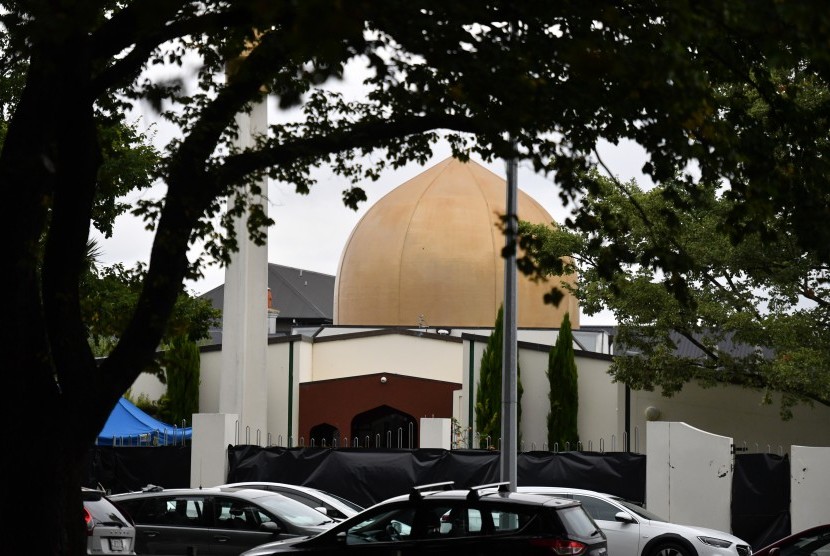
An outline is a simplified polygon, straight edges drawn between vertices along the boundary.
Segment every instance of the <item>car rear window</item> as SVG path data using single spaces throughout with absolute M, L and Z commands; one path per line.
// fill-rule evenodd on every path
M 84 506 L 97 523 L 107 523 L 130 524 L 130 519 L 124 514 L 113 504 L 107 499 L 102 496 L 95 497 L 84 495 Z
M 575 536 L 584 538 L 593 536 L 598 529 L 597 525 L 589 516 L 581 506 L 574 506 L 560 509 L 557 513 L 568 532 Z

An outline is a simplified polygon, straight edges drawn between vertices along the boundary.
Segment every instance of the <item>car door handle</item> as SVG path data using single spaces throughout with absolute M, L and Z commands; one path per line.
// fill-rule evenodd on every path
M 226 542 L 230 540 L 230 537 L 222 535 L 216 535 L 218 536 L 214 536 L 214 540 L 221 543 Z
M 159 532 L 151 530 L 147 530 L 149 531 L 144 531 L 144 536 L 152 538 L 154 538 L 159 535 Z

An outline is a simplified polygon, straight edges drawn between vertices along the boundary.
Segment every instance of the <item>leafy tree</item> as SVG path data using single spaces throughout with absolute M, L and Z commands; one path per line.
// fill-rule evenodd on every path
M 746 234 L 742 242 L 734 244 L 723 226 L 724 218 L 733 211 L 735 202 L 719 187 L 701 187 L 694 197 L 681 196 L 683 211 L 666 197 L 679 195 L 673 182 L 644 191 L 632 183 L 594 176 L 599 188 L 584 199 L 585 207 L 604 216 L 593 233 L 582 234 L 558 228 L 520 224 L 523 242 L 540 271 L 555 273 L 575 271 L 575 267 L 560 265 L 556 255 L 573 254 L 580 268 L 575 292 L 588 314 L 608 307 L 617 319 L 616 355 L 610 371 L 613 377 L 635 389 L 659 389 L 669 397 L 693 381 L 705 387 L 730 384 L 756 389 L 766 404 L 779 395 L 782 418 L 789 419 L 793 405 L 802 402 L 830 405 L 830 374 L 825 363 L 830 357 L 828 337 L 830 318 L 830 276 L 827 265 L 801 247 L 788 229 L 785 215 L 772 215 L 762 226 L 775 232 L 771 237 L 761 230 Z M 641 263 L 655 250 L 671 251 L 690 268 L 680 275 L 669 274 Z M 635 257 L 609 280 L 600 270 L 610 242 L 619 243 Z M 672 293 L 674 281 L 687 283 L 687 294 L 681 301 Z M 682 337 L 694 347 L 692 351 L 676 349 Z
M 81 466 L 88 449 L 117 400 L 155 357 L 185 278 L 198 277 L 200 265 L 212 259 L 227 261 L 237 242 L 228 224 L 249 209 L 248 233 L 262 241 L 269 221 L 259 205 L 248 206 L 264 176 L 310 190 L 312 168 L 328 163 L 349 182 L 342 198 L 350 208 L 366 198 L 360 184 L 378 177 L 380 169 L 428 159 L 433 142 L 444 138 L 461 158 L 474 151 L 486 159 L 520 154 L 538 170 L 554 172 L 567 198 L 594 186 L 581 180 L 582 171 L 594 165 L 597 141 L 635 140 L 649 153 L 646 170 L 658 183 L 672 178 L 678 168 L 696 160 L 705 184 L 726 178 L 734 205 L 725 221 L 736 239 L 757 229 L 753 222 L 783 212 L 794 242 L 823 262 L 830 260 L 830 231 L 810 225 L 828 212 L 827 101 L 821 94 L 803 103 L 802 84 L 822 92 L 830 75 L 830 51 L 826 47 L 830 14 L 818 0 L 793 3 L 764 0 L 709 0 L 693 4 L 669 2 L 398 2 L 124 0 L 2 1 L 0 36 L 3 73 L 0 179 L 4 193 L 0 216 L 8 288 L 0 340 L 4 357 L 3 390 L 14 394 L 3 415 L 8 420 L 32 414 L 31 429 L 49 431 L 52 442 L 35 445 L 25 466 L 5 467 L 3 493 L 22 515 L 39 515 L 42 535 L 24 538 L 8 520 L 0 526 L 6 552 L 81 553 L 85 539 L 78 509 Z M 134 208 L 156 235 L 138 299 L 107 359 L 97 363 L 89 346 L 80 293 L 87 236 L 93 224 L 106 233 L 105 216 L 122 192 L 107 182 L 121 174 L 105 169 L 108 156 L 127 165 L 127 153 L 112 147 L 107 129 L 129 130 L 128 113 L 142 103 L 151 104 L 176 131 L 144 178 L 164 184 L 160 195 L 144 195 Z M 282 108 L 300 108 L 248 148 L 235 147 L 236 117 L 268 91 Z M 355 61 L 368 66 L 364 97 L 352 101 L 323 88 Z M 648 264 L 682 273 L 686 260 L 660 250 L 648 253 Z M 182 66 L 187 53 L 201 61 L 191 83 Z M 151 77 L 159 66 L 180 69 L 172 78 Z M 191 244 L 204 239 L 203 256 L 187 259 Z M 574 220 L 585 230 L 597 225 L 586 211 Z M 233 80 L 220 79 L 230 60 L 236 60 Z M 697 191 L 694 177 L 682 180 L 689 195 Z M 764 112 L 753 112 L 753 95 L 763 102 Z
M 493 331 L 488 340 L 482 355 L 479 376 L 479 381 L 476 387 L 475 421 L 476 429 L 481 439 L 480 444 L 474 447 L 479 448 L 484 446 L 488 436 L 492 445 L 497 446 L 501 438 L 503 349 L 503 306 L 499 308 Z M 521 423 L 521 399 L 523 391 L 520 379 L 520 370 L 517 363 L 517 425 Z
M 563 318 L 556 344 L 550 350 L 547 374 L 550 386 L 549 398 L 550 404 L 550 411 L 548 415 L 548 443 L 550 450 L 556 446 L 563 451 L 568 445 L 575 450 L 579 439 L 577 423 L 578 407 L 578 376 L 573 347 L 573 336 L 569 316 L 567 312 Z

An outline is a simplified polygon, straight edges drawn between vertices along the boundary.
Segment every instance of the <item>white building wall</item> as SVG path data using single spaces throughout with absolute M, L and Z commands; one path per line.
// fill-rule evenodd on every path
M 622 440 L 623 422 L 618 401 L 619 385 L 611 383 L 607 375 L 608 361 L 576 356 L 575 360 L 578 376 L 578 397 L 579 409 L 577 424 L 581 444 L 584 450 L 611 450 L 614 442 L 617 450 L 623 450 Z M 550 408 L 549 394 L 550 386 L 547 374 L 548 353 L 544 351 L 519 349 L 519 356 L 523 390 L 521 431 L 525 450 L 542 449 L 555 449 L 547 444 L 547 418 Z M 566 451 L 566 446 L 558 446 L 558 451 Z M 570 450 L 576 450 L 578 446 L 570 446 Z
M 607 371 L 611 361 L 577 356 L 575 359 L 578 376 L 579 410 L 577 422 L 580 439 L 584 450 L 599 451 L 625 451 L 623 436 L 624 432 L 625 407 L 621 403 L 622 385 L 610 381 Z
M 663 397 L 659 391 L 631 391 L 631 434 L 637 429 L 640 444 L 639 451 L 644 454 L 647 449 L 645 411 L 651 406 L 659 411 L 659 421 L 684 422 L 715 434 L 732 437 L 738 446 L 746 446 L 752 451 L 784 453 L 791 444 L 803 445 L 830 446 L 830 408 L 822 406 L 811 407 L 803 405 L 794 408 L 794 419 L 784 422 L 779 415 L 779 406 L 776 398 L 771 405 L 761 405 L 761 392 L 734 386 L 719 386 L 705 389 L 695 384 L 686 384 L 682 391 L 669 398 Z
M 289 413 L 289 396 L 294 396 L 293 405 L 297 405 L 297 398 L 298 394 L 295 390 L 295 385 L 299 383 L 295 375 L 299 374 L 297 362 L 297 347 L 301 342 L 289 342 L 275 343 L 268 346 L 267 355 L 268 425 L 269 437 L 262 439 L 266 446 L 273 444 L 287 446 L 289 435 L 293 438 L 297 435 L 289 431 L 289 419 L 294 427 L 296 417 L 290 418 Z
M 217 350 L 201 351 L 199 409 L 200 413 L 219 413 L 219 396 L 221 380 L 222 358 L 221 351 Z
M 405 335 L 383 335 L 368 337 L 342 339 L 338 341 L 316 342 L 314 346 L 313 381 L 325 380 L 387 372 L 449 382 L 461 382 L 461 370 L 458 364 L 460 346 L 459 342 Z
M 143 394 L 153 401 L 158 400 L 162 395 L 166 393 L 166 385 L 162 384 L 160 380 L 156 376 L 149 373 L 141 373 L 135 381 L 130 389 L 130 395 L 133 400 L 137 399 L 139 395 Z

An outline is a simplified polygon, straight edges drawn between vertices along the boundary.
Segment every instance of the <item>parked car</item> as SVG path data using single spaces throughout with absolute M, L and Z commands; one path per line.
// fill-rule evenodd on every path
M 252 547 L 274 540 L 315 535 L 333 526 L 335 522 L 328 517 L 294 500 L 273 492 L 251 489 L 202 488 L 165 490 L 158 487 L 149 487 L 142 491 L 115 495 L 110 498 L 130 513 L 136 524 L 136 549 L 137 554 L 198 555 L 236 555 Z
M 807 529 L 783 538 L 755 552 L 754 556 L 830 556 L 830 524 L 826 524 Z
M 87 555 L 135 555 L 136 530 L 130 517 L 110 501 L 103 491 L 93 489 L 83 488 L 81 490 L 87 534 Z
M 374 556 L 399 555 L 517 555 L 556 554 L 562 556 L 607 556 L 606 538 L 597 525 L 576 501 L 551 497 L 507 492 L 504 484 L 497 489 L 487 485 L 466 490 L 440 490 L 451 485 L 442 483 L 413 488 L 410 494 L 395 497 L 375 505 L 315 537 L 302 540 L 269 543 L 245 552 L 243 556 L 263 556 L 281 553 L 370 555 Z
M 240 482 L 221 485 L 228 488 L 251 488 L 276 492 L 293 499 L 319 511 L 338 521 L 342 521 L 358 513 L 364 509 L 362 506 L 336 495 L 319 489 L 283 483 L 271 482 Z
M 636 504 L 627 501 L 619 497 L 587 490 L 553 487 L 518 487 L 520 492 L 561 496 L 580 501 L 585 509 L 602 529 L 608 538 L 608 552 L 614 556 L 752 556 L 752 550 L 748 543 L 728 533 L 711 529 L 671 523 Z

